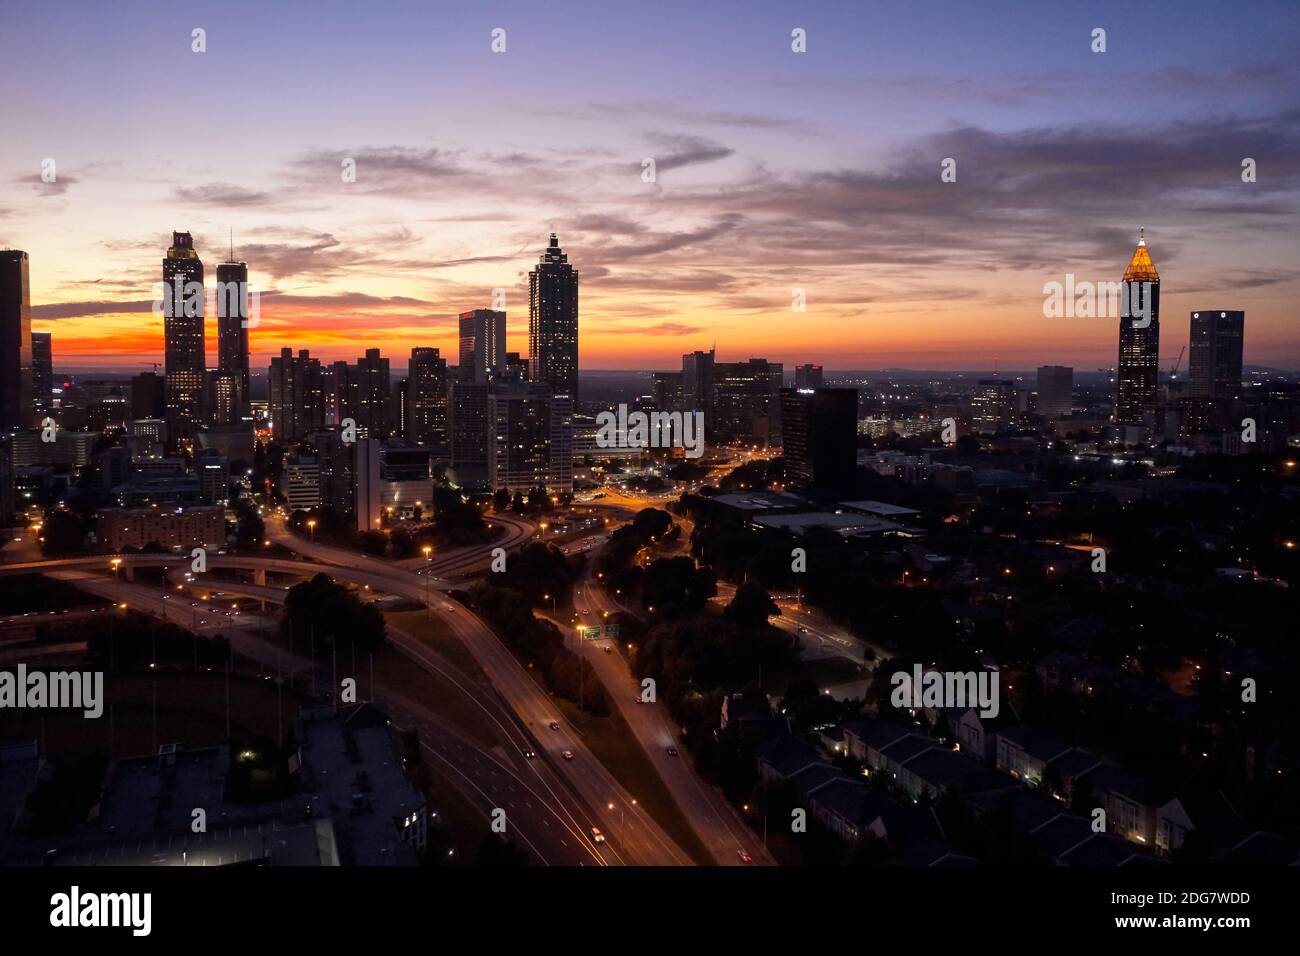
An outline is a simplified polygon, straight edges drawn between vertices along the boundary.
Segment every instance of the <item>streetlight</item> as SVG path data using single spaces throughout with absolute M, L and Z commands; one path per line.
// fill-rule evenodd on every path
M 431 619 L 430 588 L 430 581 L 432 576 L 428 569 L 426 569 L 425 581 L 426 583 L 426 614 L 428 619 Z M 431 554 L 432 550 L 431 546 L 425 545 L 423 551 L 427 561 L 431 561 Z
M 307 522 L 312 541 L 314 542 L 314 530 L 317 523 L 316 519 L 309 519 Z
M 123 561 L 119 558 L 113 558 L 110 563 L 113 570 L 114 570 L 115 576 L 121 577 L 118 573 L 120 567 Z

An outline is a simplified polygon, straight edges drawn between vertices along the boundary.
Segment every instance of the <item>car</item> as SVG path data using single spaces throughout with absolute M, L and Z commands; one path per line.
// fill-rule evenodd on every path
M 804 626 L 800 626 L 799 628 L 799 632 L 804 634 L 809 633 L 809 629 L 808 628 Z
M 569 750 L 565 750 L 562 752 L 562 756 L 566 761 L 570 761 L 574 759 L 574 755 L 572 751 Z
M 599 828 L 593 827 L 591 831 L 594 842 L 599 843 L 607 842 L 605 837 Z
M 582 609 L 579 609 L 579 613 L 583 615 L 587 615 L 589 613 L 588 609 L 584 608 L 580 608 Z
M 164 595 L 161 595 L 161 600 L 168 600 L 170 599 L 170 595 L 166 594 L 162 594 Z
M 521 752 L 526 759 L 531 759 L 535 758 L 536 754 L 532 749 L 525 749 Z
M 551 721 L 549 724 L 549 728 L 554 731 L 560 731 L 560 726 L 557 721 Z
M 206 619 L 202 619 L 198 622 L 200 627 L 207 624 L 208 623 Z
M 738 850 L 738 856 L 742 863 L 749 864 L 753 862 L 752 856 L 742 849 Z
M 198 607 L 198 603 L 199 602 L 195 601 L 190 603 L 191 608 Z
M 608 644 L 602 645 L 602 650 L 606 653 L 612 653 L 612 646 Z
M 667 755 L 675 757 L 678 756 L 678 750 L 674 746 L 670 746 L 666 748 Z

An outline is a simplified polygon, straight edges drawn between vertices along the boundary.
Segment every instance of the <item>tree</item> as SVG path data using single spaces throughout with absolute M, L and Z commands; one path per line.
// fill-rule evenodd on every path
M 743 626 L 754 628 L 768 625 L 770 617 L 781 615 L 780 609 L 763 587 L 756 583 L 746 582 L 738 587 L 733 598 L 724 612 L 727 619 Z
M 387 638 L 383 615 L 375 605 L 360 600 L 355 593 L 334 582 L 329 576 L 321 573 L 289 589 L 285 597 L 285 612 L 281 622 L 282 631 L 295 634 L 295 641 L 301 641 L 310 633 L 318 640 L 336 644 L 341 649 L 372 652 Z
M 389 545 L 392 557 L 399 560 L 414 557 L 417 551 L 417 546 L 410 532 L 406 528 L 398 526 L 389 535 Z
M 84 551 L 85 535 L 81 520 L 69 512 L 61 509 L 56 509 L 48 512 L 44 520 L 41 535 L 42 553 L 49 555 Z
M 641 582 L 643 606 L 661 611 L 666 617 L 675 617 L 702 609 L 710 598 L 717 594 L 716 581 L 712 571 L 706 568 L 696 568 L 690 557 L 658 558 L 646 569 Z
M 503 487 L 496 490 L 493 497 L 493 508 L 495 512 L 500 513 L 507 511 L 509 509 L 511 501 L 511 496 L 508 488 Z

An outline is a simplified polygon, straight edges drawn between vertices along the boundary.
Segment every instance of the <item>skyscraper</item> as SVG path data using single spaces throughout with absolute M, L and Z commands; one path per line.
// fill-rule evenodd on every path
M 233 421 L 218 424 L 234 424 L 249 416 L 249 336 L 247 322 L 249 317 L 248 294 L 248 270 L 246 262 L 232 260 L 217 265 L 217 300 L 218 372 L 233 376 L 237 386 Z
M 1037 371 L 1037 412 L 1045 418 L 1056 418 L 1070 415 L 1072 408 L 1073 382 L 1073 367 L 1053 366 L 1040 366 Z
M 568 395 L 576 401 L 578 394 L 578 349 L 579 273 L 569 264 L 567 255 L 559 247 L 556 234 L 551 233 L 549 246 L 537 265 L 530 273 L 530 373 L 533 381 L 550 385 L 555 393 Z
M 833 498 L 851 491 L 856 468 L 857 440 L 856 428 L 858 395 L 857 389 L 783 388 L 780 393 L 783 453 L 788 481 L 794 491 L 820 498 Z
M 779 433 L 779 391 L 783 378 L 783 365 L 758 358 L 752 358 L 746 362 L 712 363 L 712 423 L 705 421 L 720 438 L 774 442 Z
M 1009 380 L 996 379 L 980 380 L 972 393 L 971 416 L 976 429 L 981 432 L 992 433 L 1010 427 L 1016 418 L 1017 402 L 1015 383 Z
M 487 382 L 493 377 L 493 373 L 505 365 L 506 327 L 506 312 L 484 309 L 476 309 L 459 314 L 459 362 L 458 375 L 462 381 Z
M 489 392 L 487 410 L 487 457 L 489 486 L 524 492 L 540 486 L 554 493 L 572 492 L 572 398 L 566 395 L 556 395 L 544 383 L 494 386 Z
M 189 232 L 174 232 L 172 245 L 163 261 L 166 410 L 167 420 L 181 425 L 172 436 L 173 440 L 180 438 L 180 433 L 201 420 L 205 377 L 204 270 Z
M 700 411 L 710 416 L 713 411 L 713 372 L 715 360 L 715 351 L 711 348 L 708 352 L 696 351 L 682 355 L 681 389 L 683 409 L 689 411 Z
M 30 323 L 29 259 L 27 253 L 19 250 L 0 250 L 0 430 L 14 430 L 27 427 L 32 423 L 32 347 Z
M 448 441 L 448 416 L 447 365 L 437 348 L 417 347 L 412 349 L 407 378 L 409 419 L 406 424 L 405 437 L 425 445 L 445 445 Z
M 32 396 L 34 419 L 39 420 L 48 415 L 53 409 L 52 333 L 48 332 L 39 332 L 33 331 L 31 335 L 32 341 Z
M 325 425 L 325 378 L 319 360 L 310 356 L 308 350 L 300 350 L 296 357 L 290 348 L 282 348 L 279 356 L 271 360 L 268 376 L 269 382 L 269 400 L 268 407 L 273 437 L 277 440 L 291 441 L 303 439 Z
M 1190 371 L 1189 392 L 1192 397 L 1214 400 L 1232 400 L 1242 397 L 1242 378 L 1245 311 L 1202 310 L 1191 313 L 1189 367 Z
M 813 389 L 821 388 L 823 384 L 823 367 L 818 364 L 805 364 L 795 367 L 795 387 Z
M 366 437 L 379 438 L 387 437 L 390 429 L 391 387 L 390 360 L 382 357 L 379 349 L 367 349 L 363 357 L 358 358 L 356 365 L 357 389 L 356 419 L 359 434 Z
M 1159 331 L 1159 302 L 1160 280 L 1142 234 L 1122 279 L 1122 305 L 1120 322 L 1115 419 L 1117 427 L 1143 425 L 1145 409 L 1155 405 L 1157 398 Z
M 450 428 L 451 462 L 458 481 L 461 485 L 485 482 L 488 476 L 488 383 L 455 380 L 452 384 L 450 410 Z
M 152 419 L 164 417 L 165 397 L 164 378 L 152 371 L 140 373 L 131 378 L 131 416 L 136 419 Z

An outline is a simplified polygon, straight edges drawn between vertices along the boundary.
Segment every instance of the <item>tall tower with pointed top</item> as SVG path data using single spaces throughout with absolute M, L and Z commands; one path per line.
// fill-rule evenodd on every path
M 530 274 L 530 323 L 529 330 L 530 352 L 530 376 L 533 381 L 549 384 L 556 395 L 567 395 L 576 401 L 578 393 L 578 299 L 579 273 L 569 264 L 567 256 L 559 246 L 556 234 L 552 233 L 548 248 Z
M 1122 279 L 1122 299 L 1116 379 L 1115 422 L 1118 427 L 1143 425 L 1145 408 L 1156 404 L 1158 383 L 1159 307 L 1160 277 L 1154 265 L 1141 230 L 1137 246 Z

